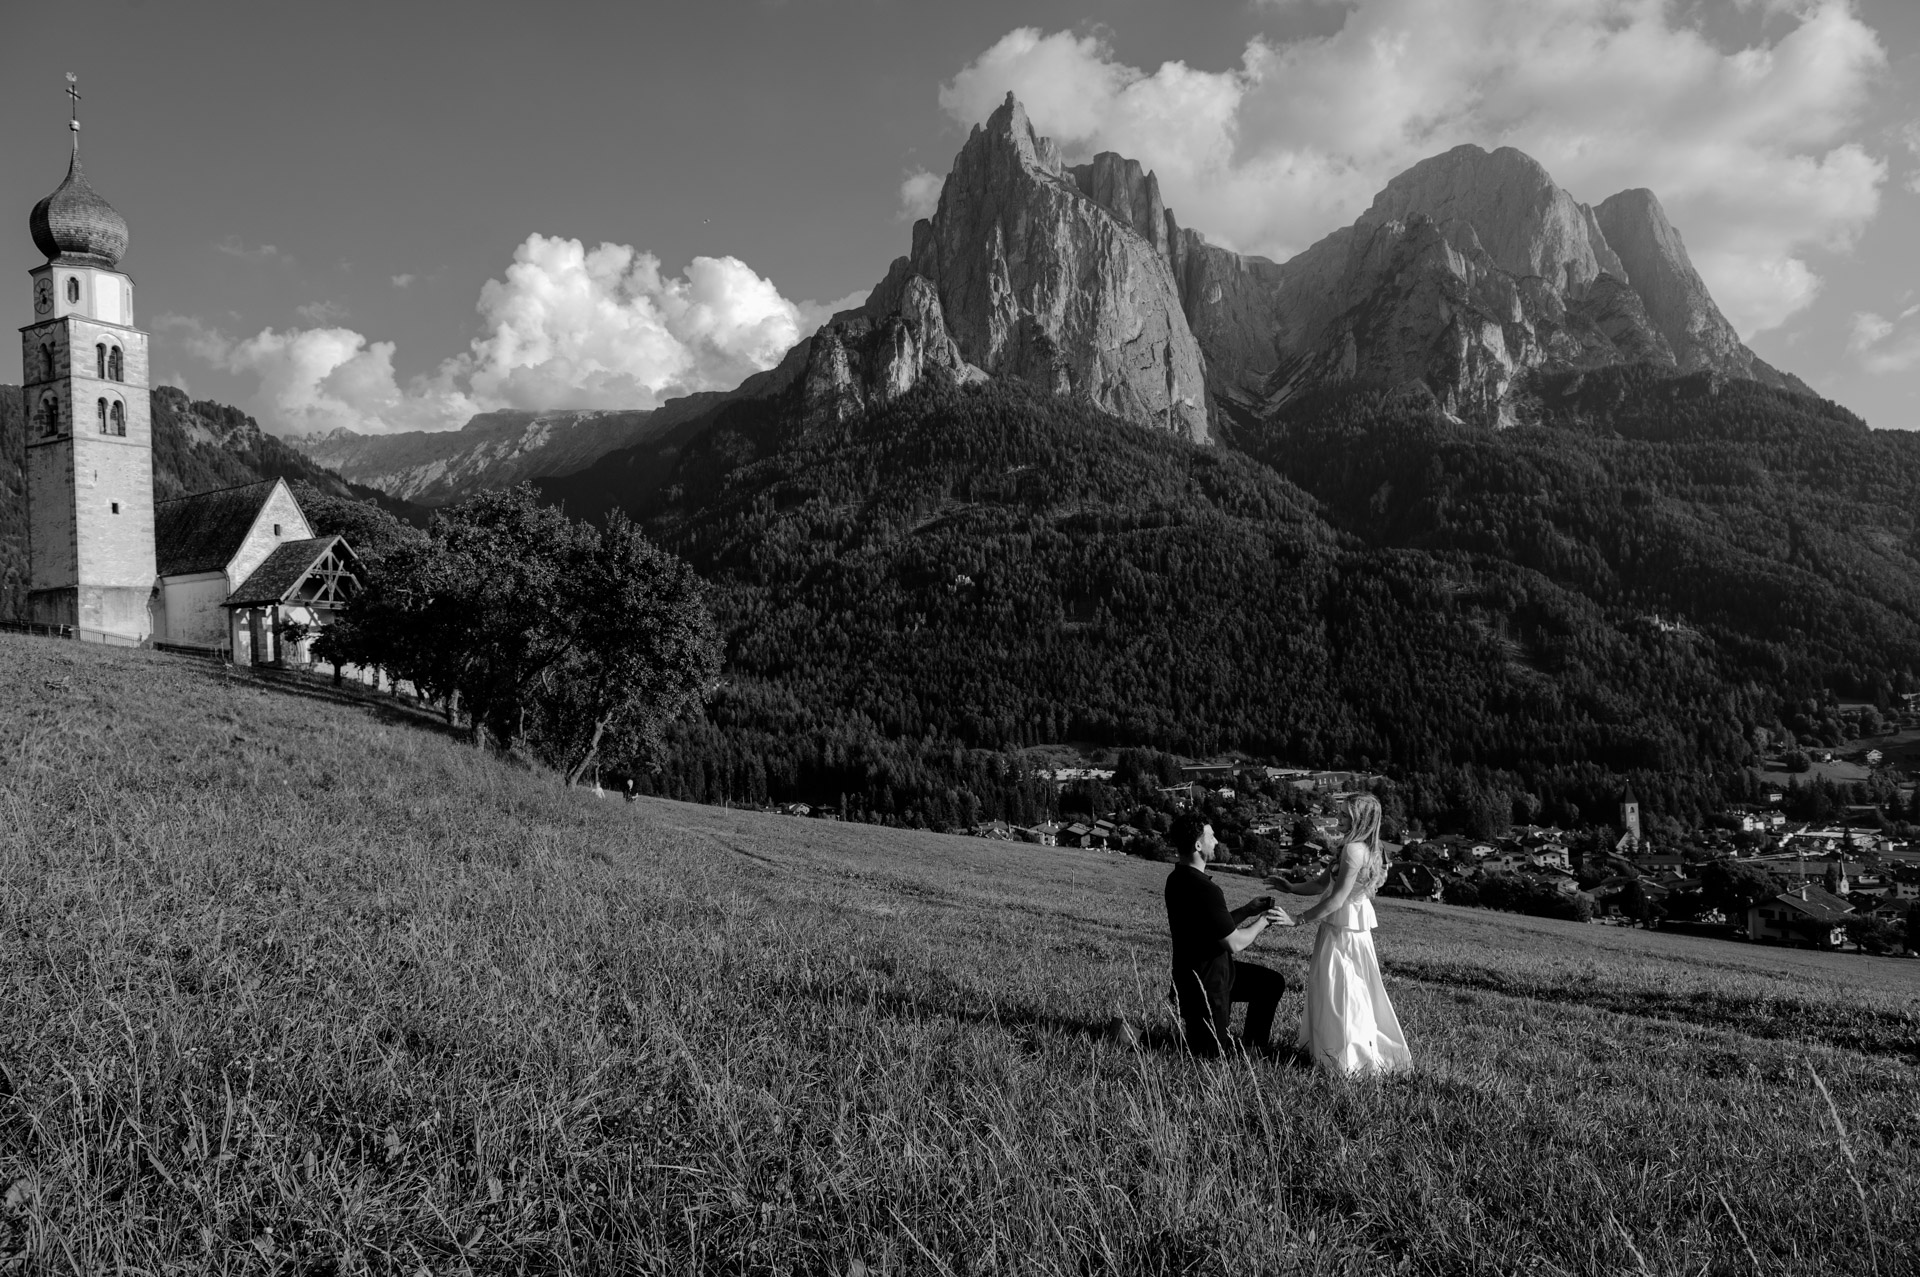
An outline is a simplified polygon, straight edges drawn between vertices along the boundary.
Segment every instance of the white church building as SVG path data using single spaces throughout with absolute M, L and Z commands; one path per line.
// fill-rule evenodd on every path
M 73 119 L 73 154 L 66 179 L 30 212 L 30 234 L 47 261 L 30 272 L 33 320 L 22 332 L 29 579 L 26 620 L 90 641 L 224 650 L 240 663 L 305 663 L 312 635 L 335 619 L 359 586 L 353 551 L 339 536 L 317 537 L 285 481 L 273 480 L 156 503 L 154 495 L 147 334 L 133 326 L 133 282 L 118 266 L 129 242 L 126 222 L 85 180 L 78 154 L 78 120 Z

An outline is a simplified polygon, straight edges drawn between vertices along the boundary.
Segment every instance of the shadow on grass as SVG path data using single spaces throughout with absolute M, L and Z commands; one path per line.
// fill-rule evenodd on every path
M 1384 964 L 1391 975 L 1442 987 L 1470 989 L 1557 1005 L 1576 1005 L 1616 1014 L 1724 1030 L 1759 1039 L 1815 1043 L 1867 1055 L 1920 1062 L 1920 1019 L 1909 1013 L 1826 1005 L 1807 1000 L 1713 991 L 1678 993 L 1655 989 L 1594 984 L 1536 982 L 1466 964 L 1399 960 Z
M 1005 1031 L 1023 1050 L 1035 1050 L 1041 1037 L 1082 1040 L 1163 1055 L 1199 1064 L 1208 1063 L 1191 1055 L 1180 1026 L 1171 1014 L 1142 1022 L 1117 1014 L 1105 1017 L 1089 1017 L 1028 1006 L 985 1001 L 976 994 L 953 986 L 923 994 L 865 984 L 850 976 L 833 981 L 788 982 L 777 988 L 778 993 L 797 1000 L 861 1008 L 888 1019 L 926 1023 L 947 1020 L 992 1027 Z M 1302 1052 L 1286 1045 L 1262 1054 L 1272 1062 L 1310 1068 L 1312 1061 Z M 1237 1041 L 1229 1056 L 1239 1056 Z
M 307 700 L 367 710 L 383 724 L 402 726 L 428 731 L 461 743 L 468 743 L 469 735 L 465 729 L 448 723 L 443 715 L 437 711 L 400 700 L 390 693 L 375 691 L 356 684 L 333 684 L 323 676 L 311 677 L 296 672 L 269 668 L 257 669 L 235 666 L 208 666 L 207 678 L 232 686 L 241 686 Z

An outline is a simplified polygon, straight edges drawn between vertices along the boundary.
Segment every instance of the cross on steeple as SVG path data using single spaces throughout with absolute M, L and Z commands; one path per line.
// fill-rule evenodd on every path
M 70 99 L 70 129 L 77 134 L 80 127 L 77 117 L 77 105 L 81 97 L 77 90 L 77 75 L 69 71 L 65 76 L 67 83 L 65 91 Z

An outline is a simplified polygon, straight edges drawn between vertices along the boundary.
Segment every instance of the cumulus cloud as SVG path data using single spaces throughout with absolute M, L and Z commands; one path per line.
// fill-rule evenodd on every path
M 1881 375 L 1903 372 L 1920 365 L 1920 306 L 1913 306 L 1892 320 L 1870 311 L 1855 314 L 1848 346 L 1858 364 L 1868 372 Z
M 940 195 L 944 186 L 944 178 L 924 169 L 918 169 L 908 175 L 901 183 L 899 194 L 901 220 L 912 221 L 931 216 L 937 208 Z
M 411 273 L 394 274 L 390 278 L 391 285 L 398 289 L 405 289 L 409 287 L 415 282 L 416 276 Z
M 1417 160 L 1464 142 L 1515 146 L 1538 158 L 1577 198 L 1594 203 L 1621 189 L 1645 185 L 1658 193 L 1728 317 L 1747 335 L 1779 325 L 1810 302 L 1821 286 L 1809 250 L 1846 250 L 1876 213 L 1888 166 L 1850 138 L 1887 54 L 1848 0 L 1810 0 L 1781 10 L 1765 36 L 1741 48 L 1724 48 L 1663 0 L 1353 0 L 1337 33 L 1283 42 L 1251 40 L 1236 67 L 1206 71 L 1174 60 L 1149 70 L 1122 63 L 1100 35 L 1015 29 L 965 67 L 939 93 L 942 107 L 964 125 L 983 120 L 1009 89 L 1075 160 L 1110 148 L 1156 169 L 1166 198 L 1184 222 L 1235 248 L 1283 259 L 1357 216 L 1387 179 Z
M 1900 133 L 1900 141 L 1907 151 L 1914 167 L 1908 178 L 1907 188 L 1915 193 L 1920 193 L 1920 120 L 1905 126 Z
M 394 345 L 339 326 L 264 331 L 240 340 L 188 319 L 169 317 L 164 323 L 191 354 L 227 371 L 257 377 L 260 390 L 250 406 L 266 429 L 295 435 L 344 427 L 364 433 L 458 428 L 475 412 L 503 408 L 647 408 L 696 390 L 727 389 L 772 364 L 837 310 L 859 303 L 859 294 L 827 304 L 791 301 L 736 257 L 698 257 L 678 276 L 665 275 L 656 256 L 609 242 L 589 250 L 580 240 L 534 234 L 521 244 L 503 278 L 486 282 L 477 305 L 487 331 L 464 352 L 402 387 L 394 372 Z

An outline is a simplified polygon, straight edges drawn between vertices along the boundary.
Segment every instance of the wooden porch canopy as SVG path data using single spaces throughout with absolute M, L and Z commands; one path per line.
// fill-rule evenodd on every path
M 266 607 L 276 605 L 302 606 L 318 610 L 340 610 L 360 589 L 359 560 L 343 537 L 336 535 L 287 542 L 276 548 L 225 601 L 228 608 Z

